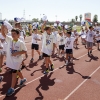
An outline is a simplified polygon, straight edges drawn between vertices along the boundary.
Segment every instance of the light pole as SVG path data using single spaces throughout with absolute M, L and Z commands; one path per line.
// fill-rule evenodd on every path
M 29 15 L 29 21 L 31 16 L 32 15 Z

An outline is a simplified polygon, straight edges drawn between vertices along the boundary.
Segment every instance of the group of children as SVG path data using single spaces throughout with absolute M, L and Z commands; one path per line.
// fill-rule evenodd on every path
M 66 58 L 66 64 L 67 66 L 69 63 L 69 56 L 70 58 L 70 63 L 73 63 L 73 47 L 77 48 L 77 46 L 78 38 L 81 37 L 82 43 L 85 44 L 86 47 L 88 51 L 88 55 L 91 55 L 92 51 L 93 44 L 95 41 L 96 40 L 98 48 L 99 49 L 100 38 L 99 29 L 93 28 L 93 26 L 90 26 L 89 29 L 87 27 L 83 28 L 82 29 L 80 35 L 77 31 L 77 30 L 72 31 L 72 28 L 70 27 L 69 26 L 66 30 L 64 26 L 63 25 L 62 30 L 60 30 L 56 27 L 52 27 L 52 29 L 50 26 L 46 25 L 46 21 L 45 20 L 43 24 L 41 27 L 41 32 L 38 31 L 38 27 L 35 25 L 33 25 L 33 30 L 31 33 L 32 40 L 31 49 L 32 51 L 31 56 L 30 63 L 34 62 L 35 57 L 34 56 L 34 50 L 36 50 L 39 56 L 39 60 L 42 60 L 40 59 L 44 58 L 44 62 L 46 66 L 46 68 L 44 72 L 42 73 L 46 74 L 50 73 L 48 72 L 54 70 L 54 66 L 53 63 L 50 58 L 51 56 L 51 55 L 55 54 L 55 51 L 57 51 L 57 56 L 63 55 L 61 56 Z M 6 59 L 6 66 L 10 68 L 11 69 L 12 77 L 12 81 L 11 86 L 8 90 L 6 94 L 7 96 L 11 96 L 15 91 L 15 89 L 14 88 L 17 80 L 16 78 L 18 75 L 21 79 L 19 86 L 22 86 L 27 80 L 28 79 L 24 78 L 21 71 L 25 66 L 23 59 L 23 55 L 24 53 L 26 58 L 28 57 L 27 50 L 24 40 L 25 38 L 25 32 L 22 28 L 21 24 L 18 22 L 15 23 L 15 27 L 14 28 L 7 22 L 5 20 L 2 24 L 0 32 L 1 33 L 0 36 L 1 43 L 0 44 L 0 72 L 2 72 L 2 68 L 3 58 L 5 55 Z M 43 42 L 42 43 L 42 46 L 40 51 L 39 45 L 39 41 Z M 0 76 L 0 83 L 3 79 L 3 76 Z M 10 31 L 9 29 L 10 26 Z M 65 56 L 66 54 L 66 57 Z

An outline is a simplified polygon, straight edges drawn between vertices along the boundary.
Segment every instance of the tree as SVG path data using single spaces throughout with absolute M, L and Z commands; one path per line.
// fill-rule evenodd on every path
M 79 16 L 75 16 L 75 19 L 77 23 L 78 17 Z
M 82 15 L 80 15 L 79 17 L 80 19 L 80 23 L 82 20 Z
M 71 19 L 71 23 L 74 23 L 75 21 L 75 19 Z
M 98 22 L 98 15 L 94 15 L 93 20 L 94 24 L 96 22 Z
M 40 20 L 37 18 L 33 18 L 32 21 L 37 22 Z

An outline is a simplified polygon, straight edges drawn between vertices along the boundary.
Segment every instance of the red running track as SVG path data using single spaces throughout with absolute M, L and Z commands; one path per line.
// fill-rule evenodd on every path
M 45 65 L 43 65 L 43 60 L 39 61 L 38 60 L 38 56 L 36 52 L 35 53 L 35 60 L 33 64 L 29 64 L 29 62 L 31 58 L 31 48 L 30 50 L 31 44 L 31 37 L 27 37 L 26 40 L 26 44 L 28 49 L 28 53 L 29 57 L 28 58 L 25 62 L 27 66 L 23 71 L 22 70 L 24 77 L 28 78 L 27 79 L 27 82 L 24 87 L 20 88 L 16 84 L 16 89 L 15 94 L 14 94 L 10 97 L 6 97 L 5 94 L 10 86 L 11 82 L 11 75 L 8 71 L 8 70 L 4 65 L 3 69 L 3 73 L 0 74 L 4 76 L 4 80 L 3 81 L 0 85 L 0 100 L 99 100 L 100 98 L 100 94 L 99 96 L 100 90 L 100 79 L 99 75 L 100 71 L 100 51 L 97 50 L 96 47 L 93 47 L 93 56 L 89 57 L 88 58 L 87 51 L 79 42 L 79 49 L 75 50 L 74 51 L 74 58 L 75 56 L 74 64 L 69 64 L 69 66 L 64 66 L 63 67 L 64 63 L 63 59 L 55 58 L 57 57 L 52 58 L 53 64 L 54 62 L 55 69 L 52 73 L 51 71 L 48 75 L 43 75 L 43 70 L 45 69 Z M 20 79 L 18 82 L 19 83 Z

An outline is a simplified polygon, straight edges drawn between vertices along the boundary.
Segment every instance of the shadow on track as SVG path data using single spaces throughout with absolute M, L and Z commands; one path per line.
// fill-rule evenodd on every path
M 50 79 L 50 78 L 53 73 L 52 71 L 49 75 L 45 75 L 42 77 L 41 78 L 39 81 L 40 81 L 40 83 L 38 87 L 37 86 L 36 90 L 39 94 L 39 97 L 36 97 L 35 100 L 43 100 L 44 97 L 43 96 L 39 89 L 40 88 L 43 90 L 47 91 L 49 88 L 49 86 L 53 86 L 55 84 L 54 80 L 56 79 L 54 78 L 55 79 Z

